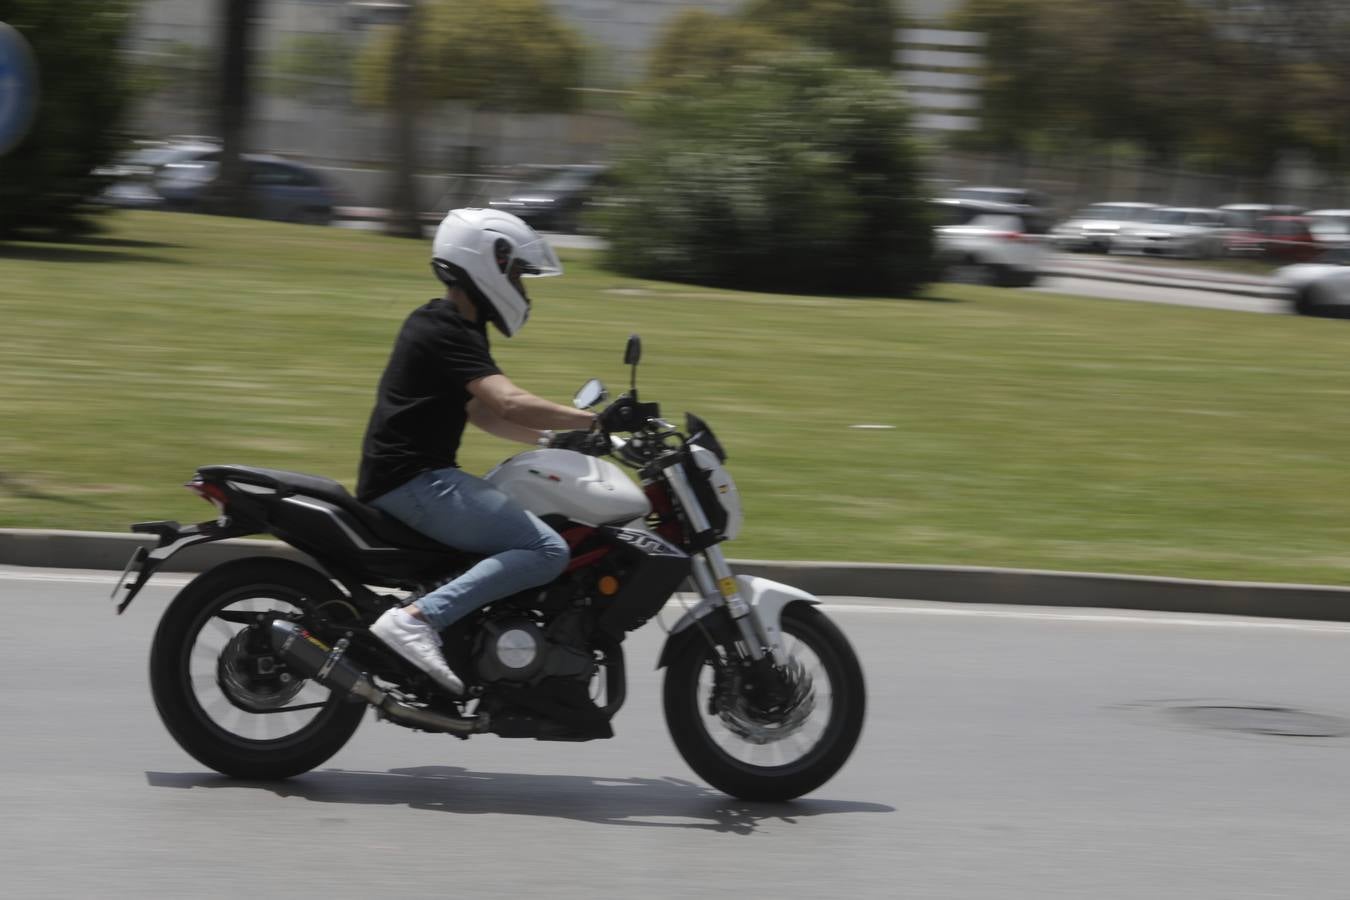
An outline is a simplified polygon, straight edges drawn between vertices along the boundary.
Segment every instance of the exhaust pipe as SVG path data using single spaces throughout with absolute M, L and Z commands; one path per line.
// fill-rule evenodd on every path
M 274 648 L 285 662 L 318 683 L 335 691 L 351 694 L 372 706 L 382 715 L 401 724 L 427 731 L 448 733 L 463 737 L 488 730 L 489 723 L 486 714 L 470 718 L 452 716 L 423 709 L 403 702 L 376 686 L 369 677 L 344 658 L 348 640 L 344 638 L 331 648 L 293 621 L 278 618 L 271 621 L 270 638 Z

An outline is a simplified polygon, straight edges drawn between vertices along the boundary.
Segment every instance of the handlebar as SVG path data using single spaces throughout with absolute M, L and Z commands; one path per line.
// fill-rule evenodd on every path
M 571 450 L 593 456 L 613 455 L 626 464 L 638 469 L 650 462 L 666 448 L 659 436 L 676 432 L 673 425 L 660 418 L 659 403 L 642 403 L 626 392 L 598 414 L 595 429 L 588 431 L 572 431 L 557 433 L 548 443 L 549 448 Z M 616 435 L 619 430 L 632 436 L 627 440 Z

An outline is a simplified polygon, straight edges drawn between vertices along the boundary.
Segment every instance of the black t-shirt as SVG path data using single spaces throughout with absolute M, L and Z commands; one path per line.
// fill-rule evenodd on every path
M 368 503 L 425 471 L 456 466 L 456 456 L 467 420 L 466 404 L 472 399 L 466 384 L 476 379 L 501 372 L 492 358 L 485 328 L 462 317 L 448 301 L 437 298 L 416 309 L 404 322 L 378 387 L 376 403 L 364 438 L 357 494 L 359 501 Z

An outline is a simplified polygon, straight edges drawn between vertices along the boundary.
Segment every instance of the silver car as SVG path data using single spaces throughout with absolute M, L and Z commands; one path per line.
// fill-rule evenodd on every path
M 1111 253 L 1133 253 L 1197 259 L 1215 258 L 1224 255 L 1225 238 L 1232 225 L 1224 213 L 1217 209 L 1190 207 L 1161 207 L 1145 213 L 1139 221 L 1121 228 L 1111 243 Z
M 1159 208 L 1156 204 L 1140 202 L 1114 201 L 1096 203 L 1079 210 L 1051 230 L 1050 239 L 1058 248 L 1072 251 L 1109 252 L 1113 240 L 1120 229 L 1138 221 L 1152 210 Z
M 1318 209 L 1304 213 L 1310 220 L 1309 229 L 1314 239 L 1321 245 L 1328 248 L 1341 248 L 1350 247 L 1350 209 Z

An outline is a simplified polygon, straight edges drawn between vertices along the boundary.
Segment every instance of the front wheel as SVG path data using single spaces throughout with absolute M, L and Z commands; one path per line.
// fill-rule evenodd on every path
M 829 780 L 849 758 L 860 735 L 865 712 L 865 686 L 859 662 L 843 633 L 822 614 L 806 603 L 791 603 L 783 609 L 781 620 L 785 665 L 775 670 L 777 684 L 767 686 L 744 665 L 707 641 L 700 631 L 688 636 L 668 667 L 664 684 L 664 706 L 668 728 L 679 753 L 697 774 L 724 793 L 748 800 L 788 800 L 810 792 Z
M 311 612 L 333 613 L 332 604 L 342 604 L 342 595 L 331 582 L 315 570 L 291 561 L 253 558 L 226 563 L 195 578 L 170 604 L 159 624 L 151 648 L 150 677 L 154 702 L 164 724 L 183 749 L 203 764 L 223 774 L 247 779 L 278 779 L 300 774 L 321 764 L 344 746 L 361 722 L 365 706 L 288 672 L 275 658 L 264 622 L 278 615 L 301 619 Z

